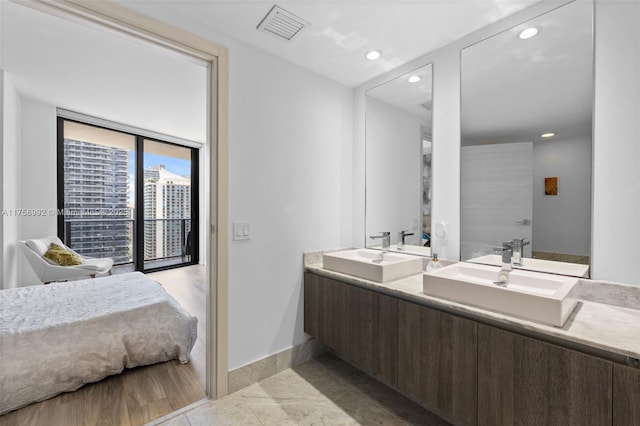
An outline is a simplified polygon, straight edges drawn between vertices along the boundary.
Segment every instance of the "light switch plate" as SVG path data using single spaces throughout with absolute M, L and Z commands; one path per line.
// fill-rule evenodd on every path
M 237 241 L 244 240 L 250 240 L 251 236 L 251 226 L 249 222 L 233 222 L 233 240 Z

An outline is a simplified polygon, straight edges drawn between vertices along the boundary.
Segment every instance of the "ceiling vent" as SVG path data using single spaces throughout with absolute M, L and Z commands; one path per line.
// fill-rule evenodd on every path
M 310 25 L 308 22 L 276 5 L 274 5 L 266 16 L 265 16 L 257 27 L 258 31 L 259 30 L 277 37 L 283 40 L 291 41 L 302 32 L 304 28 Z
M 430 101 L 420 104 L 420 106 L 429 111 L 431 111 L 433 107 L 432 103 L 433 102 Z

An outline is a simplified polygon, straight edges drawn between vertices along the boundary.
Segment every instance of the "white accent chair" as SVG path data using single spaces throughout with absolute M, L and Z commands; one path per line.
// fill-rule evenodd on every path
M 62 281 L 85 276 L 90 276 L 94 279 L 96 274 L 106 273 L 107 272 L 111 275 L 111 269 L 113 265 L 113 260 L 109 258 L 92 258 L 82 256 L 63 244 L 59 238 L 53 236 L 37 239 L 32 239 L 18 242 L 32 268 L 40 280 L 46 284 L 56 281 Z M 83 264 L 72 266 L 61 266 L 44 257 L 51 243 L 62 246 L 83 259 Z

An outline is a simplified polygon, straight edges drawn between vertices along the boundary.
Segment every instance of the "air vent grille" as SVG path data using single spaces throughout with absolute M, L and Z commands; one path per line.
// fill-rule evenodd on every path
M 300 34 L 304 28 L 310 25 L 308 22 L 276 5 L 274 5 L 269 12 L 263 19 L 257 27 L 257 29 L 266 33 L 270 34 L 286 41 L 290 41 Z
M 432 103 L 433 102 L 429 101 L 421 104 L 419 105 L 429 111 L 431 111 L 433 107 Z

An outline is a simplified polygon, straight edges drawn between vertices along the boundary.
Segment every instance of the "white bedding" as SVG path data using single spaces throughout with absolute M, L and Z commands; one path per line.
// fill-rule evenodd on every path
M 102 278 L 12 289 L 0 291 L 0 415 L 30 403 L 48 398 L 62 392 L 76 390 L 84 384 L 97 381 L 109 375 L 120 373 L 125 368 L 156 363 L 178 358 L 182 363 L 186 363 L 197 336 L 197 319 L 184 310 L 159 284 L 138 272 Z

